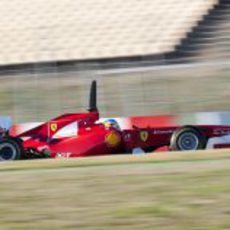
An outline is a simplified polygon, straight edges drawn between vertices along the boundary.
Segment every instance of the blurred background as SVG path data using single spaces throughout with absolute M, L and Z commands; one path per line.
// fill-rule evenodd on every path
M 223 111 L 230 110 L 230 23 L 230 0 L 195 0 L 191 1 L 183 0 L 144 0 L 140 1 L 130 0 L 58 0 L 34 0 L 32 5 L 30 0 L 0 0 L 0 103 L 1 115 L 11 115 L 15 122 L 36 121 L 42 121 L 65 112 L 83 112 L 87 106 L 90 81 L 94 79 L 98 80 L 99 90 L 99 107 L 102 116 L 115 116 L 173 114 L 192 112 L 215 111 Z
M 202 113 L 213 111 L 230 111 L 230 0 L 62 0 L 0 0 L 0 115 L 9 115 L 13 117 L 14 123 L 42 121 L 66 112 L 84 112 L 88 104 L 88 93 L 91 80 L 96 79 L 98 83 L 98 105 L 102 117 L 177 114 L 181 124 L 200 123 L 230 124 L 229 113 Z M 229 217 L 230 211 L 230 186 L 229 182 L 230 166 L 229 150 L 212 152 L 155 154 L 146 156 L 121 156 L 94 158 L 11 162 L 1 164 L 0 207 L 0 228 L 6 230 L 56 229 L 107 230 L 119 229 L 198 230 L 204 229 L 215 230 L 230 229 Z M 193 117 L 189 115 L 195 112 L 202 112 Z

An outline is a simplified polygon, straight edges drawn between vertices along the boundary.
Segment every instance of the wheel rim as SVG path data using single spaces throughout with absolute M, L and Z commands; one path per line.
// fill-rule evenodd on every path
M 191 132 L 187 133 L 185 133 L 181 134 L 179 138 L 178 139 L 178 145 L 179 149 L 184 150 L 196 150 L 198 148 L 199 144 L 199 139 L 196 134 L 195 134 Z
M 8 160 L 14 160 L 16 158 L 17 152 L 16 148 L 10 143 L 4 143 L 0 144 L 0 159 L 1 161 Z

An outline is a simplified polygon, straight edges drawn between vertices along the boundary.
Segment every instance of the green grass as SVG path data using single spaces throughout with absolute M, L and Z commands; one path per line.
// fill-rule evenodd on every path
M 230 169 L 230 156 L 227 151 L 206 151 L 198 153 L 175 153 L 144 156 L 126 156 L 53 160 L 12 162 L 0 164 L 1 181 L 0 188 L 0 230 L 11 229 L 16 230 L 47 229 L 95 229 L 101 230 L 130 229 L 135 230 L 139 229 L 202 230 L 230 229 L 230 185 L 229 181 Z

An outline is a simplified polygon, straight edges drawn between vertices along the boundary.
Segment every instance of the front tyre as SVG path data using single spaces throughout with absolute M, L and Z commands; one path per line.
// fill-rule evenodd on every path
M 190 126 L 186 126 L 176 130 L 173 134 L 171 138 L 170 145 L 170 149 L 176 151 L 184 151 L 201 150 L 206 148 L 207 141 L 205 137 L 197 128 Z
M 21 148 L 19 144 L 15 139 L 7 137 L 4 137 L 0 142 L 0 161 L 6 161 L 17 160 L 21 158 Z

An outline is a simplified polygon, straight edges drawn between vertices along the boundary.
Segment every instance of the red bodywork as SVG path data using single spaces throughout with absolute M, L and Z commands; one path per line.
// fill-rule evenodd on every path
M 19 134 L 13 135 L 15 142 L 9 141 L 4 144 L 4 137 L 2 138 L 3 142 L 2 147 L 7 155 L 10 149 L 12 154 L 15 156 L 17 151 L 22 153 L 19 158 L 28 159 L 42 157 L 73 157 L 127 153 L 132 152 L 138 148 L 146 152 L 158 150 L 164 148 L 176 148 L 169 142 L 176 143 L 173 140 L 180 130 L 181 126 L 171 126 L 168 122 L 168 117 L 156 117 L 149 127 L 148 122 L 153 118 L 145 116 L 140 124 L 138 117 L 131 118 L 136 121 L 136 126 L 127 128 L 120 129 L 119 125 L 108 126 L 104 123 L 100 123 L 99 119 L 99 115 L 96 104 L 96 81 L 93 81 L 91 85 L 89 105 L 89 112 L 78 114 L 65 114 L 44 123 Z M 230 126 L 197 126 L 187 129 L 189 130 L 185 136 L 183 144 L 187 142 L 186 136 L 190 133 L 195 132 L 202 136 L 202 141 L 196 138 L 192 137 L 198 144 L 197 147 L 192 149 L 206 148 L 206 141 L 214 137 L 220 137 L 230 135 Z M 225 144 L 220 146 L 219 148 L 230 147 Z
M 142 128 L 134 127 L 130 129 L 121 130 L 114 128 L 107 128 L 101 123 L 96 123 L 99 118 L 98 112 L 88 112 L 90 113 L 74 114 L 66 114 L 58 117 L 18 135 L 16 137 L 21 139 L 24 152 L 22 158 L 45 157 L 74 157 L 100 155 L 115 154 L 128 152 L 132 152 L 133 149 L 138 148 L 156 150 L 162 147 L 169 147 L 171 137 L 175 130 L 182 126 L 154 127 Z M 230 134 L 230 126 L 213 126 L 215 125 L 205 126 L 200 125 L 196 126 L 207 139 L 215 137 L 225 136 Z M 58 132 L 69 124 L 73 124 L 77 126 L 76 128 L 77 132 L 71 136 L 65 137 L 54 137 Z M 229 147 L 229 145 L 225 145 L 224 147 Z

